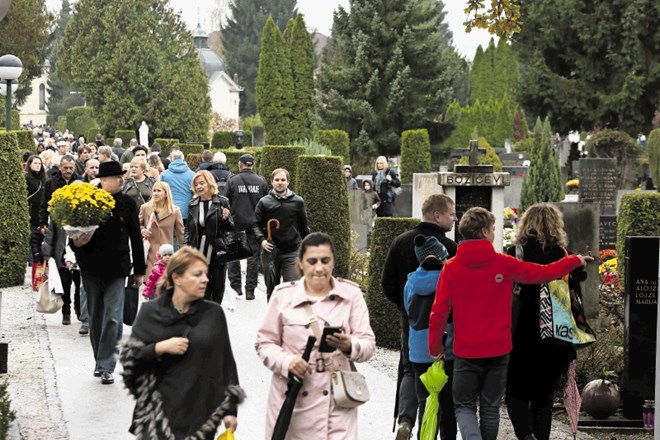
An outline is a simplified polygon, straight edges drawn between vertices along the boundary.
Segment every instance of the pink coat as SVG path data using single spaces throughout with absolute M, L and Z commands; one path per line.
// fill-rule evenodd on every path
M 145 284 L 143 292 L 143 296 L 146 298 L 155 298 L 158 296 L 156 290 L 157 285 L 160 280 L 164 275 L 166 271 L 166 265 L 158 254 L 158 261 L 154 266 Z
M 270 301 L 262 324 L 257 334 L 256 347 L 257 353 L 264 363 L 273 373 L 268 401 L 265 439 L 270 439 L 278 415 L 282 405 L 287 387 L 288 366 L 293 359 L 301 356 L 309 335 L 313 335 L 304 306 L 308 298 L 304 290 L 304 282 L 299 280 L 277 286 Z M 357 424 L 357 408 L 349 409 L 336 406 L 332 396 L 330 372 L 317 373 L 315 369 L 316 359 L 320 357 L 317 342 L 310 358 L 311 372 L 305 375 L 302 388 L 298 396 L 287 435 L 287 440 L 349 440 L 358 439 Z M 369 360 L 375 352 L 375 337 L 370 325 L 367 305 L 357 284 L 345 280 L 332 278 L 334 287 L 327 296 L 312 305 L 321 330 L 325 324 L 336 326 L 343 325 L 352 336 L 352 350 L 349 358 L 337 350 L 331 354 L 337 370 L 350 370 L 349 359 L 356 363 Z

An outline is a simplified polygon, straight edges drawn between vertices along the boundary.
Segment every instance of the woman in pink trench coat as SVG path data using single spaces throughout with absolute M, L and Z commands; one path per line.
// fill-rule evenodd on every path
M 321 233 L 312 233 L 301 242 L 297 265 L 303 276 L 299 281 L 289 282 L 280 285 L 275 289 L 262 324 L 257 334 L 256 349 L 260 358 L 273 373 L 268 401 L 265 439 L 270 440 L 274 426 L 285 396 L 289 372 L 303 378 L 303 386 L 298 395 L 286 438 L 290 440 L 349 440 L 358 439 L 357 424 L 357 408 L 350 409 L 337 406 L 333 400 L 330 372 L 317 372 L 316 361 L 320 357 L 317 340 L 308 365 L 301 358 L 308 337 L 313 334 L 304 304 L 310 300 L 320 328 L 327 326 L 343 326 L 344 332 L 328 338 L 328 343 L 337 349 L 330 355 L 336 370 L 350 370 L 349 360 L 357 363 L 369 360 L 375 352 L 375 337 L 369 322 L 368 310 L 359 286 L 349 281 L 331 277 L 334 266 L 334 246 L 330 237 Z

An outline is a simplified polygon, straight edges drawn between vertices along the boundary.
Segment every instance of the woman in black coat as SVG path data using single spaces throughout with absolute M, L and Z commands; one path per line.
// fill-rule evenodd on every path
M 575 349 L 571 346 L 558 345 L 550 340 L 541 340 L 539 329 L 539 315 L 540 285 L 522 285 L 519 295 L 519 312 L 516 325 L 513 331 L 513 347 L 510 357 L 505 395 L 508 412 L 518 439 L 549 440 L 552 418 L 552 411 L 555 389 L 562 374 L 576 355 Z M 522 260 L 542 264 L 552 263 L 564 257 L 566 253 L 565 248 L 567 241 L 562 214 L 557 208 L 549 204 L 537 204 L 528 208 L 522 216 L 516 234 L 516 244 L 522 248 Z M 580 281 L 586 280 L 586 273 L 582 267 L 569 274 L 569 285 L 581 298 Z M 507 250 L 508 255 L 516 256 L 516 246 L 512 246 Z
M 46 179 L 46 175 L 44 166 L 40 157 L 34 155 L 27 158 L 25 171 L 28 194 L 28 201 L 30 217 L 30 222 L 31 230 L 39 226 L 39 212 L 43 196 Z
M 381 202 L 376 211 L 377 217 L 392 217 L 395 213 L 395 208 L 394 204 L 396 196 L 394 192 L 393 188 L 399 188 L 401 183 L 395 171 L 388 167 L 387 159 L 383 156 L 379 156 L 376 160 L 375 165 L 375 169 L 372 175 L 372 180 L 374 184 L 373 188 L 379 195 Z
M 237 426 L 237 405 L 244 396 L 239 386 L 237 370 L 228 334 L 226 318 L 221 306 L 203 299 L 208 280 L 206 258 L 197 250 L 185 245 L 172 256 L 167 265 L 166 283 L 173 288 L 163 289 L 157 300 L 144 303 L 133 326 L 131 336 L 122 349 L 120 358 L 124 369 L 124 382 L 136 401 L 130 432 L 141 438 L 177 439 L 192 438 L 212 440 L 219 425 L 224 422 L 226 429 L 235 431 Z
M 226 274 L 225 265 L 217 263 L 216 258 L 215 240 L 219 232 L 229 226 L 230 205 L 227 198 L 218 194 L 218 188 L 213 176 L 209 171 L 201 170 L 194 175 L 191 186 L 195 196 L 189 205 L 187 222 L 184 237 L 184 243 L 200 250 L 209 264 L 209 280 L 206 290 L 205 299 L 221 304 L 224 295 Z

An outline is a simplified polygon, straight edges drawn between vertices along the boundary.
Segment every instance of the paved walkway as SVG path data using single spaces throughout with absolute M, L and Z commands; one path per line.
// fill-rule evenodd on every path
M 134 438 L 127 432 L 134 404 L 120 380 L 120 365 L 115 373 L 115 385 L 103 385 L 92 375 L 94 364 L 88 337 L 79 335 L 77 321 L 68 327 L 61 324 L 61 314 L 45 315 L 34 312 L 35 295 L 28 286 L 0 290 L 1 302 L 0 341 L 9 342 L 9 373 L 5 376 L 9 379 L 12 407 L 16 412 L 21 439 L 119 440 Z M 231 339 L 241 382 L 248 396 L 247 400 L 239 410 L 237 438 L 249 440 L 263 439 L 267 395 L 271 374 L 258 358 L 254 349 L 255 334 L 266 306 L 264 284 L 260 283 L 255 301 L 238 300 L 236 311 L 227 314 Z M 369 440 L 392 439 L 392 404 L 395 391 L 395 382 L 391 376 L 364 363 L 358 368 L 366 376 L 372 396 L 369 403 L 359 408 L 359 425 L 360 439 Z M 553 433 L 552 439 L 573 439 L 565 425 L 556 424 L 557 431 Z M 500 439 L 514 439 L 508 421 L 503 419 Z M 124 326 L 124 338 L 130 333 L 130 327 Z M 581 435 L 577 438 L 587 439 L 592 437 Z M 233 294 L 232 290 L 227 286 L 227 294 Z

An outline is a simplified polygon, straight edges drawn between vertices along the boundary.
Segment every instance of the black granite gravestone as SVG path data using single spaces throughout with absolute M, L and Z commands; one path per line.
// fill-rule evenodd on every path
M 607 216 L 601 215 L 599 221 L 599 250 L 610 249 L 616 249 L 617 233 L 617 216 Z
M 467 210 L 473 207 L 481 207 L 491 211 L 492 195 L 492 187 L 488 186 L 457 186 L 455 196 L 455 205 L 457 220 L 455 228 L 456 240 L 457 242 L 464 239 L 461 235 L 458 229 L 458 224 Z
M 625 250 L 626 269 L 624 302 L 625 306 L 624 326 L 624 366 L 622 398 L 623 416 L 632 419 L 641 419 L 643 400 L 654 400 L 655 386 L 657 306 L 659 266 L 660 237 L 626 237 Z
M 588 158 L 586 159 L 580 159 L 579 164 L 580 181 L 579 188 L 579 199 L 583 202 L 599 202 L 601 210 L 600 214 L 606 216 L 616 216 L 617 174 L 617 163 L 616 159 L 606 158 Z

